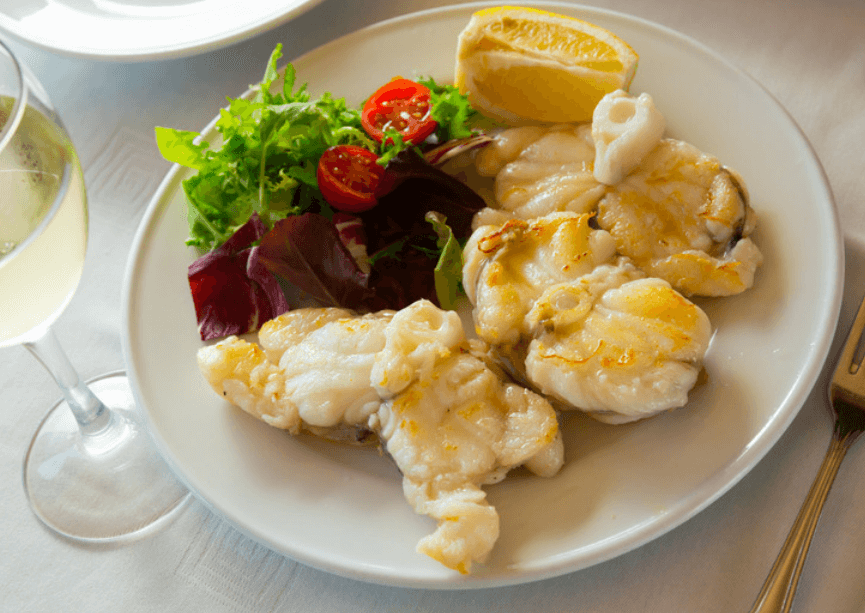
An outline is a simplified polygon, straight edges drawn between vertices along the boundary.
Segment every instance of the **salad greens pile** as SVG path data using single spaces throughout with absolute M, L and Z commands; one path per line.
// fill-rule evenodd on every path
M 271 88 L 279 76 L 277 62 L 282 56 L 282 44 L 272 51 L 263 77 L 252 99 L 229 99 L 229 107 L 221 109 L 215 128 L 222 136 L 222 146 L 216 151 L 195 132 L 156 127 L 156 142 L 165 160 L 198 170 L 198 174 L 182 183 L 188 202 L 190 233 L 188 244 L 207 252 L 221 245 L 256 212 L 269 228 L 278 220 L 314 209 L 322 202 L 314 202 L 317 193 L 316 166 L 325 149 L 340 144 L 360 145 L 380 155 L 379 163 L 385 164 L 408 147 L 396 131 L 387 132 L 389 139 L 380 144 L 368 137 L 361 126 L 360 109 L 347 106 L 345 100 L 326 93 L 312 100 L 305 83 L 295 90 L 296 72 L 290 63 L 285 66 L 281 90 L 274 93 Z M 436 138 L 440 143 L 471 135 L 470 123 L 477 113 L 453 85 L 439 85 L 432 78 L 419 81 L 432 91 L 432 116 L 437 122 Z
M 417 147 L 405 143 L 398 132 L 390 130 L 381 144 L 370 138 L 362 127 L 360 110 L 327 92 L 313 99 L 304 84 L 296 87 L 296 72 L 289 62 L 283 71 L 281 88 L 274 87 L 280 76 L 276 63 L 282 56 L 282 46 L 277 44 L 251 99 L 229 98 L 215 125 L 223 143 L 215 149 L 196 132 L 156 127 L 156 142 L 163 157 L 197 172 L 182 182 L 188 205 L 189 244 L 205 254 L 216 251 L 249 222 L 260 228 L 247 251 L 223 250 L 213 266 L 196 266 L 196 284 L 192 287 L 202 338 L 250 331 L 274 313 L 254 313 L 230 326 L 219 318 L 237 319 L 236 307 L 221 306 L 238 288 L 238 270 L 265 267 L 278 278 L 308 292 L 325 305 L 358 309 L 401 308 L 421 297 L 435 300 L 444 308 L 452 307 L 460 288 L 461 244 L 469 236 L 471 215 L 485 204 L 478 194 L 423 159 L 423 150 L 473 134 L 472 125 L 479 115 L 454 86 L 437 84 L 432 78 L 418 81 L 430 89 L 431 116 L 438 123 L 434 134 Z M 316 173 L 319 159 L 329 147 L 346 144 L 361 146 L 375 153 L 386 170 L 387 190 L 372 210 L 358 214 L 369 242 L 371 271 L 364 274 L 350 256 L 332 222 L 334 213 L 318 188 Z M 325 250 L 342 263 L 335 270 L 311 261 L 322 257 Z M 261 275 L 248 281 L 254 287 L 261 281 Z M 313 221 L 297 219 L 306 216 L 322 217 Z M 226 266 L 236 267 L 229 275 Z
M 222 146 L 214 151 L 207 142 L 199 142 L 199 133 L 156 127 L 156 140 L 161 153 L 168 160 L 198 170 L 197 174 L 182 183 L 188 202 L 190 234 L 188 242 L 206 252 L 220 246 L 255 212 L 269 228 L 278 220 L 310 210 L 314 200 L 305 190 L 317 190 L 316 169 L 318 160 L 326 149 L 337 144 L 356 144 L 374 150 L 377 146 L 363 131 L 358 110 L 347 107 L 346 102 L 327 93 L 312 101 L 305 85 L 294 91 L 295 71 L 292 65 L 286 65 L 281 91 L 272 94 L 271 89 L 278 76 L 276 64 L 282 54 L 279 44 L 270 56 L 264 75 L 252 99 L 229 99 L 229 106 L 221 110 L 215 127 L 222 137 Z

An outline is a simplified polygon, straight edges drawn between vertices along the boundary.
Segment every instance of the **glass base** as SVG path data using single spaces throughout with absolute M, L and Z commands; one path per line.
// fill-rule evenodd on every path
M 109 425 L 96 434 L 83 436 L 71 411 L 64 400 L 52 407 L 38 428 L 24 459 L 24 486 L 33 512 L 49 528 L 70 539 L 92 542 L 114 542 L 131 540 L 146 536 L 172 519 L 191 495 L 175 478 L 157 451 L 151 438 L 137 413 L 127 378 L 124 373 L 111 373 L 88 382 L 88 387 L 113 412 Z

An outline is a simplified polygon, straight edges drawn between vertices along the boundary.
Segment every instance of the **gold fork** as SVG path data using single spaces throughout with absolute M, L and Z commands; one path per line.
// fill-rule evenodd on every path
M 859 349 L 865 322 L 865 301 L 862 302 L 837 363 L 828 391 L 829 402 L 835 416 L 833 435 L 825 458 L 784 544 L 752 608 L 750 613 L 786 613 L 790 611 L 803 565 L 824 504 L 842 461 L 851 445 L 865 429 L 865 370 L 862 366 L 862 353 Z

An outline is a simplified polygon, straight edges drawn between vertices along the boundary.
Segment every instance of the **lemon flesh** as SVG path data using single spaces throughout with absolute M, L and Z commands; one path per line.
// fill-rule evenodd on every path
M 455 70 L 456 84 L 478 110 L 497 120 L 516 125 L 533 122 L 577 122 L 590 120 L 595 106 L 604 95 L 617 89 L 627 89 L 635 73 L 638 57 L 628 44 L 607 30 L 581 20 L 534 9 L 509 7 L 497 7 L 476 12 L 459 37 Z

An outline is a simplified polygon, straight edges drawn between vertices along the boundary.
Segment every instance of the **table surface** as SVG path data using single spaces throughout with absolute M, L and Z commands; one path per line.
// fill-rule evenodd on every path
M 569 575 L 514 587 L 464 591 L 411 590 L 371 585 L 327 574 L 287 559 L 246 538 L 194 499 L 168 527 L 146 540 L 123 546 L 78 546 L 51 534 L 30 513 L 19 477 L 24 451 L 44 412 L 60 396 L 51 378 L 22 347 L 0 349 L 0 512 L 5 530 L 0 542 L 0 611 L 144 612 L 388 611 L 683 612 L 748 611 L 813 479 L 830 439 L 831 423 L 819 385 L 779 442 L 743 480 L 701 513 L 673 531 L 626 555 Z M 282 42 L 289 60 L 353 30 L 393 16 L 455 2 L 428 0 L 325 0 L 292 21 L 231 46 L 185 58 L 126 63 L 65 57 L 0 35 L 41 80 L 65 122 L 81 157 L 90 199 L 90 243 L 84 275 L 77 294 L 54 329 L 84 379 L 123 367 L 120 336 L 120 291 L 131 241 L 148 203 L 169 166 L 154 147 L 153 126 L 161 125 L 198 131 L 216 115 L 226 95 L 237 95 L 258 79 L 264 61 L 276 43 Z M 790 113 L 815 148 L 832 186 L 845 234 L 847 280 L 838 334 L 843 337 L 865 288 L 865 177 L 862 152 L 865 146 L 865 3 L 861 0 L 599 0 L 594 5 L 632 14 L 667 26 L 703 42 L 762 83 Z M 865 468 L 865 444 L 850 450 L 828 500 L 802 575 L 794 611 L 865 612 L 865 509 L 865 488 L 858 487 L 856 474 Z

